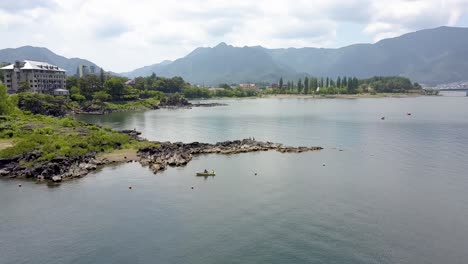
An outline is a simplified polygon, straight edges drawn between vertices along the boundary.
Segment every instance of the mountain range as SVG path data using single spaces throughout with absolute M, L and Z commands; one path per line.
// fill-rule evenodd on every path
M 41 61 L 49 63 L 58 66 L 63 69 L 67 70 L 67 75 L 74 75 L 77 71 L 78 65 L 95 66 L 98 73 L 101 68 L 94 63 L 88 60 L 77 58 L 68 58 L 58 55 L 46 48 L 41 47 L 25 46 L 17 48 L 9 48 L 0 50 L 0 62 L 13 63 L 18 60 L 28 60 Z
M 222 43 L 212 48 L 198 48 L 186 56 L 169 63 L 147 66 L 125 74 L 129 77 L 134 77 L 142 74 L 142 68 L 147 73 L 154 72 L 158 75 L 167 77 L 180 76 L 192 83 L 218 84 L 222 82 L 231 83 L 264 81 L 276 83 L 281 76 L 287 79 L 296 79 L 307 75 L 336 77 L 341 76 L 355 76 L 359 78 L 365 78 L 380 75 L 391 75 L 404 76 L 427 85 L 433 85 L 464 80 L 468 80 L 468 28 L 440 27 L 406 34 L 398 37 L 382 40 L 374 44 L 357 44 L 337 49 L 307 48 L 268 49 L 260 46 L 248 47 L 235 47 Z
M 120 75 L 132 78 L 139 76 L 147 76 L 154 73 L 159 76 L 169 77 L 180 76 L 191 83 L 198 84 L 216 85 L 222 83 L 265 82 L 276 82 L 281 78 L 292 80 L 307 76 L 325 77 L 350 76 L 361 78 L 395 75 L 408 77 L 412 80 L 430 86 L 447 83 L 468 80 L 468 28 L 442 27 L 409 33 L 398 37 L 382 40 L 374 44 L 357 44 L 335 49 L 327 48 L 302 48 L 268 49 L 260 46 L 244 47 L 236 47 L 223 43 L 213 47 L 199 47 L 186 56 L 173 61 L 166 61 L 136 69 L 130 72 L 120 73 Z M 78 64 L 96 65 L 89 61 L 75 58 L 68 59 L 53 53 L 45 48 L 37 48 L 28 46 L 15 49 L 8 49 L 0 50 L 0 61 L 12 62 L 19 59 L 27 59 L 40 60 L 54 64 L 67 70 L 69 74 L 75 74 Z

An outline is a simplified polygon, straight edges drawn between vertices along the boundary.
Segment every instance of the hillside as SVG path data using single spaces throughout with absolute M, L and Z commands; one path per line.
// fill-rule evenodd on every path
M 89 66 L 92 65 L 96 67 L 96 71 L 98 72 L 100 68 L 99 66 L 92 62 L 84 59 L 76 58 L 67 58 L 56 54 L 46 48 L 38 47 L 26 46 L 16 48 L 9 48 L 0 50 L 0 62 L 5 62 L 14 63 L 15 60 L 30 60 L 43 61 L 60 67 L 66 70 L 68 75 L 73 75 L 76 73 L 78 65 L 85 65 Z

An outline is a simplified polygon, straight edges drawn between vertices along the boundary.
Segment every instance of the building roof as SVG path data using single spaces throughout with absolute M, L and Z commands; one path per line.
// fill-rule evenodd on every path
M 24 60 L 24 65 L 21 66 L 21 69 L 30 70 L 43 70 L 52 71 L 65 72 L 65 70 L 60 68 L 57 66 L 44 62 L 34 61 L 28 60 Z M 9 65 L 1 68 L 1 69 L 6 70 L 11 70 L 13 69 L 15 64 L 11 64 Z
M 129 80 L 125 82 L 125 85 L 130 85 L 135 84 L 135 80 L 133 79 L 131 80 Z

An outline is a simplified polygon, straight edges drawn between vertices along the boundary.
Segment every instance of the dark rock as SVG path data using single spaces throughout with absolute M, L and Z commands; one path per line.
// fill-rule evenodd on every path
M 162 142 L 159 146 L 153 147 L 146 147 L 139 149 L 137 155 L 141 158 L 140 162 L 144 165 L 149 165 L 150 169 L 156 173 L 159 171 L 165 170 L 168 166 L 183 166 L 192 160 L 193 155 L 216 153 L 227 154 L 233 154 L 260 151 L 275 150 L 284 153 L 294 152 L 298 153 L 308 151 L 312 151 L 321 150 L 321 147 L 288 147 L 270 142 L 262 142 L 251 139 L 244 139 L 242 140 L 226 141 L 213 144 L 194 142 L 186 144 L 179 142 L 172 143 L 168 142 Z

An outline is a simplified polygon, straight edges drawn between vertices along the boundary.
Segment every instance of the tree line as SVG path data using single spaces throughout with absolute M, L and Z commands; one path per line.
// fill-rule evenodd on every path
M 121 102 L 141 99 L 154 98 L 160 100 L 170 95 L 182 95 L 186 98 L 200 98 L 223 97 L 248 97 L 257 95 L 256 89 L 246 88 L 233 88 L 226 84 L 220 85 L 221 89 L 210 89 L 194 86 L 187 82 L 181 77 L 166 78 L 157 76 L 153 73 L 150 77 L 136 77 L 131 85 L 125 85 L 128 79 L 124 77 L 111 77 L 92 75 L 87 75 L 83 77 L 68 77 L 66 82 L 70 92 L 70 98 L 74 101 L 81 103 L 102 102 Z
M 180 77 L 166 78 L 162 77 L 158 77 L 153 73 L 150 77 L 137 77 L 132 85 L 126 85 L 128 79 L 124 77 L 119 77 L 115 76 L 111 77 L 92 75 L 87 75 L 83 77 L 67 77 L 67 87 L 69 87 L 70 93 L 70 98 L 74 101 L 80 102 L 91 101 L 98 101 L 102 102 L 111 101 L 117 102 L 122 101 L 129 101 L 141 99 L 152 98 L 162 99 L 165 93 L 178 93 L 190 85 Z
M 296 81 L 284 81 L 282 77 L 280 79 L 277 87 L 273 89 L 273 93 L 288 94 L 353 94 L 367 92 L 374 93 L 372 92 L 380 93 L 384 92 L 389 93 L 402 92 L 406 92 L 410 90 L 415 90 L 423 88 L 417 83 L 413 83 L 407 78 L 398 76 L 380 77 L 374 77 L 366 79 L 359 79 L 355 77 L 340 76 L 335 79 L 328 77 L 315 78 L 315 77 L 300 79 Z

